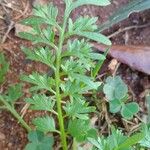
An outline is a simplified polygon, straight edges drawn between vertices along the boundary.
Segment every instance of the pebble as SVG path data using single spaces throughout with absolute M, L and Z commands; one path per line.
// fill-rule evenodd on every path
M 4 140 L 5 139 L 5 135 L 4 134 L 0 132 L 0 141 Z

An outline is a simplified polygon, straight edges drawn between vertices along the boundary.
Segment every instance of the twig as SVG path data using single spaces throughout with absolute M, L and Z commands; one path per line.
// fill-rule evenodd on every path
M 4 43 L 5 42 L 8 35 L 11 30 L 14 26 L 14 22 L 12 21 L 11 21 L 9 26 L 8 27 L 8 28 L 5 34 L 2 39 L 2 42 L 0 43 Z
M 137 25 L 126 27 L 122 29 L 120 29 L 112 34 L 111 34 L 108 36 L 106 37 L 111 38 L 121 33 L 129 30 L 133 29 L 137 28 L 135 29 L 144 28 L 150 26 L 150 23 L 146 24 L 137 26 L 139 25 Z

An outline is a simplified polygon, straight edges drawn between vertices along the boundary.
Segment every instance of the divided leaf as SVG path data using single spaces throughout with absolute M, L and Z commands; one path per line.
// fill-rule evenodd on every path
M 97 134 L 95 129 L 92 129 L 89 124 L 89 120 L 74 119 L 74 120 L 71 121 L 71 119 L 68 126 L 68 132 L 79 142 L 85 141 L 88 137 L 93 137 L 95 138 Z
M 52 148 L 54 141 L 53 142 L 53 137 L 45 136 L 42 132 L 38 131 L 31 131 L 30 133 L 29 131 L 28 137 L 29 143 L 26 145 L 25 150 L 51 150 L 54 148 Z
M 144 138 L 139 142 L 141 146 L 148 148 L 150 148 L 150 127 L 148 125 L 144 125 L 142 131 L 143 134 L 144 132 Z
M 76 117 L 80 119 L 86 120 L 89 119 L 88 114 L 88 113 L 95 112 L 95 107 L 93 106 L 88 106 L 88 103 L 84 102 L 86 101 L 81 101 L 73 100 L 73 102 L 69 103 L 69 102 L 65 105 L 67 106 L 63 108 L 65 109 L 67 115 L 70 117 L 74 118 Z
M 22 75 L 21 79 L 24 81 L 31 83 L 35 85 L 34 87 L 31 87 L 31 91 L 43 89 L 45 89 L 53 93 L 56 93 L 52 90 L 52 86 L 56 85 L 55 84 L 55 82 L 53 78 L 47 77 L 47 75 L 41 75 L 38 73 L 31 73 L 33 74 L 28 75 L 30 76 Z
M 30 49 L 25 47 L 22 47 L 23 52 L 27 55 L 27 58 L 32 60 L 34 61 L 38 61 L 43 63 L 49 66 L 50 67 L 54 68 L 53 64 L 55 60 L 55 58 L 52 54 L 52 53 L 48 47 L 44 48 L 43 47 L 37 48 L 33 50 Z
M 54 102 L 50 97 L 48 97 L 43 94 L 43 95 L 40 94 L 36 95 L 38 94 L 35 95 L 31 98 L 26 98 L 25 101 L 30 104 L 30 109 L 35 110 L 51 111 L 52 111 L 55 104 L 55 100 Z
M 76 34 L 80 36 L 82 36 L 91 40 L 95 41 L 99 43 L 101 43 L 105 45 L 111 46 L 112 43 L 111 42 L 108 37 L 105 37 L 107 36 L 100 34 L 102 33 L 92 32 L 77 32 Z
M 19 99 L 21 97 L 22 97 L 23 94 L 22 89 L 22 85 L 20 84 L 15 84 L 17 85 L 13 85 L 8 88 L 8 94 L 6 96 L 7 101 L 11 102 L 12 103 Z
M 106 6 L 110 4 L 110 1 L 108 0 L 77 0 L 71 4 L 68 11 L 69 15 L 71 12 L 71 11 L 78 7 L 85 5 L 91 5 L 102 6 Z
M 55 128 L 55 122 L 53 118 L 48 116 L 44 117 L 40 117 L 33 119 L 33 124 L 36 126 L 37 130 L 38 130 L 45 133 L 52 132 L 57 132 L 57 130 Z

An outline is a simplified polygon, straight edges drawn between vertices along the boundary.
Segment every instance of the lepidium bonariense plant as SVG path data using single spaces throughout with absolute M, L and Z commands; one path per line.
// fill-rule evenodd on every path
M 33 11 L 33 16 L 25 19 L 21 23 L 32 27 L 31 32 L 24 32 L 20 33 L 20 37 L 32 41 L 34 48 L 30 49 L 25 47 L 21 47 L 28 59 L 35 61 L 41 62 L 48 66 L 52 71 L 51 75 L 45 74 L 39 74 L 38 72 L 34 72 L 28 76 L 24 75 L 21 77 L 23 81 L 26 81 L 35 85 L 30 89 L 33 91 L 33 98 L 26 98 L 26 102 L 30 104 L 30 109 L 36 110 L 47 111 L 47 115 L 42 117 L 34 118 L 32 123 L 35 125 L 37 132 L 35 131 L 30 132 L 28 138 L 30 142 L 26 147 L 26 150 L 40 148 L 44 150 L 48 149 L 52 149 L 53 142 L 53 138 L 45 136 L 50 132 L 59 134 L 63 150 L 68 150 L 67 137 L 71 136 L 73 139 L 72 149 L 77 149 L 76 143 L 85 141 L 88 138 L 97 136 L 96 130 L 90 126 L 89 113 L 93 112 L 95 111 L 95 107 L 89 105 L 84 96 L 85 93 L 96 90 L 102 83 L 94 80 L 100 68 L 96 64 L 96 60 L 103 62 L 105 58 L 104 55 L 99 54 L 92 51 L 92 46 L 89 42 L 90 40 L 110 46 L 111 44 L 110 40 L 102 34 L 96 32 L 97 28 L 96 24 L 97 18 L 83 17 L 79 17 L 74 21 L 69 17 L 72 11 L 78 7 L 89 4 L 99 6 L 105 6 L 110 4 L 109 0 L 64 0 L 66 5 L 62 23 L 57 22 L 58 8 L 52 5 L 52 4 L 40 6 L 36 6 Z M 41 90 L 47 90 L 46 94 L 39 94 Z M 59 36 L 59 40 L 55 38 L 56 32 Z M 54 118 L 54 117 L 58 119 L 58 124 Z M 80 36 L 80 40 L 76 37 Z

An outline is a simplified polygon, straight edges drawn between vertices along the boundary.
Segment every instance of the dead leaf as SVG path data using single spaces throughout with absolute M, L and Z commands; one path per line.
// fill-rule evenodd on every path
M 116 59 L 122 63 L 129 65 L 132 68 L 145 73 L 149 75 L 150 75 L 150 46 L 146 46 L 142 45 L 136 46 L 128 45 L 130 46 L 118 45 L 113 45 L 110 50 L 109 55 Z M 92 43 L 95 48 L 100 51 L 105 51 L 106 47 L 106 46 L 96 43 Z

